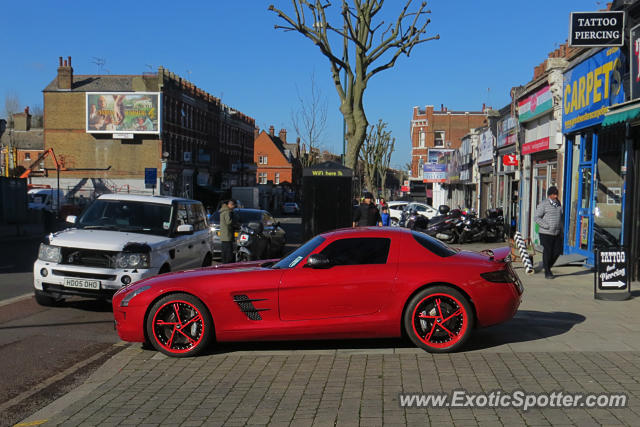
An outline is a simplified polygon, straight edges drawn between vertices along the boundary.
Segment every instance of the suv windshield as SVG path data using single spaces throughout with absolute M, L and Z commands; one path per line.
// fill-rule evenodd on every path
M 76 224 L 77 228 L 92 229 L 101 229 L 145 233 L 165 236 L 169 234 L 171 215 L 171 205 L 147 203 L 143 202 L 116 200 L 98 200 L 94 201 Z
M 320 236 L 316 236 L 282 259 L 275 264 L 270 268 L 275 269 L 284 269 L 293 268 L 316 248 L 326 240 Z

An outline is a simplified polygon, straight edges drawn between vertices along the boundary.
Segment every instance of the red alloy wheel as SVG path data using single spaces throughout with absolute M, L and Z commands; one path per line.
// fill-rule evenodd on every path
M 437 287 L 424 290 L 417 294 L 411 301 L 405 314 L 405 329 L 414 343 L 425 350 L 432 352 L 442 352 L 453 351 L 461 347 L 470 335 L 473 328 L 473 316 L 470 305 L 466 299 L 457 291 L 444 287 Z
M 210 317 L 202 303 L 193 296 L 185 294 L 174 294 L 160 299 L 152 308 L 147 323 L 147 330 L 149 338 L 156 349 L 168 355 L 180 357 L 185 356 L 192 356 L 198 353 L 207 345 L 212 330 Z

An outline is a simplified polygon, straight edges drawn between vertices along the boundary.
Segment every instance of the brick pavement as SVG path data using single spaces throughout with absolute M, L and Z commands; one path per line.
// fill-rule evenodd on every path
M 597 301 L 593 299 L 593 274 L 579 267 L 556 267 L 556 280 L 548 281 L 540 274 L 527 276 L 518 268 L 526 289 L 520 312 L 508 323 L 478 331 L 464 351 L 456 354 L 430 355 L 401 340 L 335 341 L 304 343 L 225 344 L 198 358 L 174 359 L 136 345 L 130 346 L 97 372 L 86 387 L 28 418 L 25 422 L 47 420 L 46 425 L 172 425 L 289 425 L 293 426 L 332 425 L 354 426 L 451 424 L 460 425 L 637 425 L 640 413 L 640 298 L 622 302 Z M 449 392 L 463 388 L 471 392 L 488 392 L 498 389 L 508 393 L 518 389 L 533 393 L 560 391 L 586 393 L 608 392 L 627 393 L 629 400 L 627 408 L 552 408 L 523 410 L 518 408 L 400 408 L 399 393 Z

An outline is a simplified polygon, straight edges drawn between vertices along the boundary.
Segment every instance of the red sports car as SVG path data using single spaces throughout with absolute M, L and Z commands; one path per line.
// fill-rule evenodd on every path
M 114 295 L 112 303 L 118 333 L 124 341 L 149 342 L 158 350 L 170 356 L 190 356 L 198 354 L 212 341 L 284 340 L 399 337 L 404 333 L 418 346 L 430 352 L 448 352 L 461 348 L 470 336 L 474 328 L 492 325 L 512 319 L 519 306 L 523 287 L 511 266 L 508 247 L 492 251 L 474 252 L 454 249 L 422 233 L 399 228 L 372 227 L 339 230 L 316 236 L 282 259 L 223 265 L 195 270 L 165 274 L 137 282 L 122 289 Z

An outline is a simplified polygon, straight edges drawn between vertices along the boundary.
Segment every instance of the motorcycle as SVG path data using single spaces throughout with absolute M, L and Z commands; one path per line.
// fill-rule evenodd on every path
M 236 250 L 236 262 L 252 261 L 253 260 L 262 259 L 267 245 L 267 238 L 262 234 L 264 230 L 262 223 L 252 222 L 247 225 L 242 224 L 236 240 L 237 249 Z
M 459 209 L 450 210 L 448 206 L 442 204 L 439 208 L 440 215 L 434 217 L 429 221 L 427 229 L 424 232 L 429 235 L 438 239 L 446 243 L 453 243 L 457 242 L 459 238 L 458 227 L 463 212 Z
M 486 232 L 485 241 L 490 242 L 501 241 L 505 241 L 505 230 L 503 212 L 501 208 L 487 210 L 487 216 L 485 221 Z
M 467 211 L 462 217 L 460 223 L 458 224 L 459 238 L 459 243 L 467 243 L 483 241 L 485 240 L 487 235 L 486 220 L 481 218 L 478 218 L 475 212 L 471 211 Z

